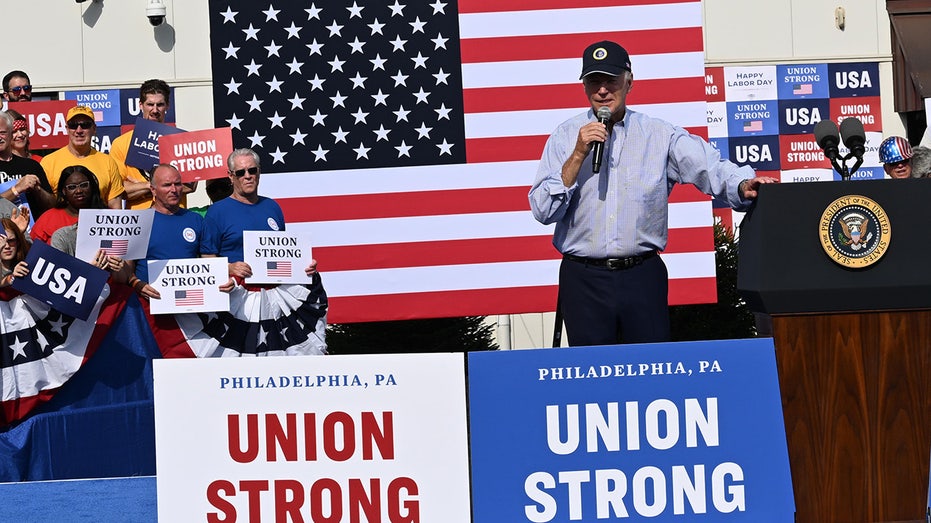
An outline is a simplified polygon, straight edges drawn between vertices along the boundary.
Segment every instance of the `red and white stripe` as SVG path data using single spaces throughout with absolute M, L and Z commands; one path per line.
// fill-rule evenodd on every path
M 530 215 L 527 195 L 546 138 L 556 125 L 588 107 L 579 76 L 582 49 L 596 40 L 611 39 L 623 44 L 631 54 L 635 82 L 627 103 L 634 109 L 675 123 L 705 136 L 704 68 L 700 2 L 676 0 L 541 0 L 463 0 L 459 1 L 467 164 L 362 170 L 268 174 L 263 177 L 260 192 L 280 202 L 290 231 L 308 231 L 330 301 L 330 323 L 469 315 L 484 315 L 553 311 L 555 304 L 559 255 L 551 245 L 552 227 L 542 226 Z M 711 205 L 709 199 L 691 187 L 676 188 L 670 210 L 670 243 L 663 257 L 670 270 L 670 302 L 674 304 L 707 302 L 716 300 Z
M 95 352 L 125 307 L 126 300 L 132 291 L 126 286 L 111 287 L 107 285 L 103 289 L 87 321 L 73 319 L 67 327 L 67 337 L 62 344 L 53 346 L 48 341 L 52 337 L 39 328 L 39 323 L 50 315 L 51 309 L 48 305 L 28 295 L 19 295 L 7 300 L 0 300 L 0 334 L 21 332 L 23 337 L 15 336 L 15 343 L 25 343 L 28 336 L 33 336 L 44 346 L 45 356 L 40 359 L 18 363 L 14 352 L 13 360 L 14 365 L 0 369 L 0 428 L 26 417 L 34 408 L 50 399 L 84 364 Z M 61 336 L 65 321 L 57 320 L 49 327 Z

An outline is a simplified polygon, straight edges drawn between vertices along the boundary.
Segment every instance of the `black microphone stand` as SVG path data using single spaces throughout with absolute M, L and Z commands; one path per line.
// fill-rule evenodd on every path
M 863 163 L 863 159 L 862 155 L 857 155 L 852 151 L 844 156 L 838 156 L 830 159 L 832 165 L 835 171 L 839 173 L 843 181 L 847 181 L 851 179 L 852 174 L 856 172 Z M 856 157 L 856 161 L 851 168 L 848 169 L 847 161 Z M 837 162 L 839 158 L 841 162 Z
M 840 127 L 840 131 L 844 144 L 848 147 L 849 151 L 847 155 L 843 156 L 839 165 L 835 158 L 831 158 L 832 165 L 835 169 L 840 174 L 843 181 L 849 180 L 854 172 L 862 165 L 865 152 L 865 144 L 866 138 L 862 123 L 858 118 L 853 117 L 842 120 Z M 848 169 L 846 162 L 852 158 L 857 159 L 852 168 Z

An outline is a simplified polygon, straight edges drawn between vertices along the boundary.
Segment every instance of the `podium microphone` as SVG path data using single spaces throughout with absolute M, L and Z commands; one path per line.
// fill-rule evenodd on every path
M 602 162 L 604 150 L 604 142 L 595 142 L 593 145 L 592 170 L 595 174 L 599 173 Z M 597 112 L 597 117 L 600 123 L 602 123 L 606 128 L 610 120 L 612 113 L 610 109 L 606 106 L 602 106 Z
M 814 136 L 817 143 L 824 151 L 826 157 L 833 162 L 839 155 L 838 147 L 840 142 L 837 125 L 832 120 L 822 120 L 814 127 Z
M 841 122 L 840 131 L 845 146 L 847 146 L 854 157 L 861 159 L 865 153 L 865 144 L 866 138 L 864 128 L 862 122 L 855 116 L 850 118 L 846 118 Z

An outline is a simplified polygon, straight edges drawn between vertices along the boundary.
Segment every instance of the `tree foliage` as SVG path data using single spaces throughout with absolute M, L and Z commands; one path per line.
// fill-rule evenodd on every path
M 715 256 L 717 272 L 717 286 L 718 302 L 713 304 L 687 305 L 670 307 L 670 315 L 673 341 L 748 338 L 756 335 L 754 316 L 737 291 L 738 245 L 732 232 L 717 222 L 714 227 Z
M 459 352 L 494 350 L 498 348 L 494 333 L 494 326 L 484 324 L 484 316 L 375 322 L 332 325 L 328 327 L 327 337 L 328 349 L 331 354 L 361 354 Z
M 462 352 L 498 349 L 493 326 L 484 323 L 484 316 L 376 322 L 329 325 L 326 334 L 330 354 L 372 354 L 395 353 Z M 731 231 L 717 223 L 714 232 L 718 303 L 711 304 L 689 305 L 669 307 L 673 341 L 748 338 L 756 335 L 753 315 L 737 292 L 738 244 Z

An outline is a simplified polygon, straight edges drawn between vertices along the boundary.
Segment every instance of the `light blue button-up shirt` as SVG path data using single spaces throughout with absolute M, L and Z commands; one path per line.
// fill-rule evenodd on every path
M 599 174 L 593 174 L 590 157 L 583 163 L 575 184 L 567 188 L 563 183 L 560 171 L 574 149 L 580 128 L 596 118 L 591 110 L 576 116 L 559 125 L 547 141 L 535 180 L 529 194 L 530 206 L 535 218 L 543 224 L 556 223 L 553 244 L 561 253 L 594 258 L 620 258 L 666 248 L 668 227 L 668 197 L 675 183 L 690 183 L 706 194 L 714 195 L 739 211 L 745 209 L 751 202 L 740 197 L 738 187 L 741 181 L 756 176 L 750 166 L 741 167 L 720 158 L 719 152 L 704 140 L 670 123 L 627 109 L 623 120 L 615 124 L 605 144 L 603 163 Z

